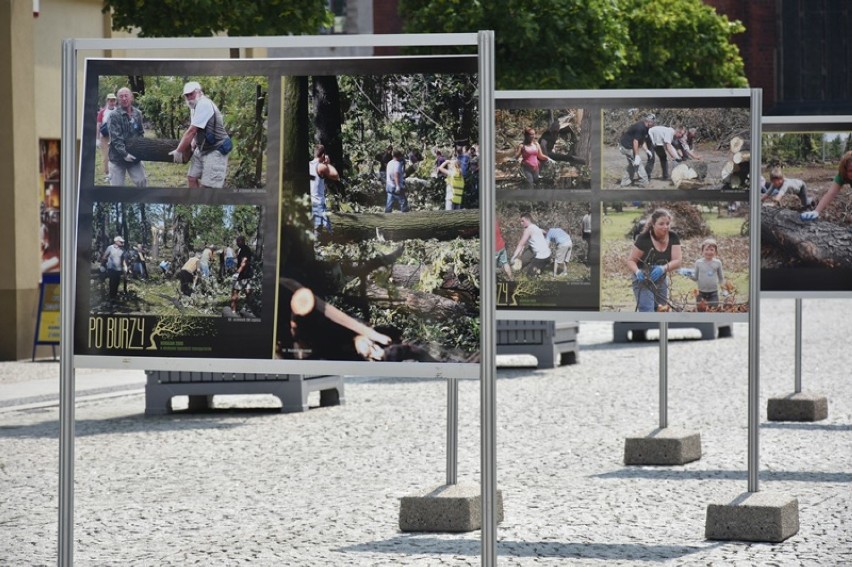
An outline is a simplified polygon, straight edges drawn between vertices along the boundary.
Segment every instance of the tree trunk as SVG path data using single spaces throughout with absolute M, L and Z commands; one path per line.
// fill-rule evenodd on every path
M 142 229 L 141 232 L 141 242 L 143 246 L 147 248 L 149 243 L 148 240 L 148 236 L 149 228 L 146 213 L 146 205 L 141 203 L 139 204 L 140 220 Z
M 435 238 L 439 240 L 450 240 L 460 237 L 467 237 L 478 234 L 480 210 L 473 209 L 469 210 L 445 211 L 423 211 L 404 213 L 330 213 L 333 240 L 351 242 L 380 237 L 386 240 L 424 239 Z
M 174 230 L 174 244 L 173 248 L 174 272 L 178 271 L 189 258 L 188 244 L 190 240 L 189 235 L 189 226 L 187 221 L 184 217 L 182 213 L 178 212 L 175 217 Z
M 350 169 L 349 164 L 343 153 L 343 145 L 341 136 L 342 120 L 340 109 L 340 92 L 337 77 L 333 76 L 322 75 L 313 77 L 312 88 L 312 94 L 314 102 L 314 124 L 316 128 L 317 142 L 325 146 L 326 152 L 330 157 L 331 161 L 336 164 L 341 175 Z
M 173 163 L 173 158 L 169 153 L 177 148 L 180 140 L 164 139 L 157 139 L 136 137 L 127 141 L 127 151 L 134 156 L 142 161 L 165 162 L 169 162 Z
M 577 140 L 577 146 L 574 154 L 578 157 L 583 160 L 585 164 L 591 164 L 591 151 L 592 147 L 591 138 L 592 127 L 591 120 L 591 112 L 586 112 L 582 110 L 577 111 L 582 114 L 580 122 L 580 131 Z
M 801 221 L 798 212 L 789 209 L 762 207 L 761 218 L 761 234 L 763 246 L 769 246 L 784 255 L 808 266 L 831 268 L 852 268 L 852 233 L 848 233 L 847 227 L 826 221 Z
M 403 309 L 407 312 L 429 320 L 450 320 L 468 314 L 468 311 L 464 305 L 453 300 L 439 295 L 402 288 L 397 288 L 392 296 L 385 288 L 373 285 L 368 288 L 368 296 L 371 303 L 390 306 Z
M 255 130 L 256 134 L 253 143 L 252 152 L 256 154 L 255 169 L 255 179 L 259 185 L 261 181 L 263 172 L 263 163 L 265 152 L 261 151 L 264 132 L 264 109 L 266 100 L 268 96 L 268 92 L 262 91 L 261 85 L 256 85 L 255 122 Z

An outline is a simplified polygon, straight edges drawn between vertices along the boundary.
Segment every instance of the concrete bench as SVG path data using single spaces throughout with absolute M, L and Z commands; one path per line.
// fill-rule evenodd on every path
M 613 326 L 613 342 L 627 342 L 632 339 L 634 341 L 643 341 L 647 339 L 647 331 L 651 329 L 659 329 L 659 323 L 643 322 L 616 322 Z M 726 323 L 716 323 L 712 322 L 706 323 L 700 322 L 692 323 L 688 322 L 684 323 L 679 322 L 677 323 L 669 323 L 667 328 L 694 328 L 700 331 L 702 340 L 706 340 L 718 338 L 733 337 L 733 328 L 732 324 Z
M 533 321 L 520 321 L 498 320 L 496 327 L 497 340 L 496 349 L 497 354 L 529 354 L 536 357 L 539 368 L 554 368 L 562 364 L 575 364 L 578 360 L 579 349 L 577 338 L 579 322 L 560 322 L 539 320 Z
M 310 393 L 318 391 L 320 395 L 320 407 L 344 404 L 344 382 L 342 376 L 323 376 L 283 374 L 217 373 L 175 371 L 146 371 L 147 381 L 145 392 L 145 415 L 163 415 L 173 412 L 171 401 L 174 396 L 189 396 L 189 411 L 200 411 L 210 408 L 213 395 L 234 395 L 271 394 L 281 399 L 281 413 L 301 412 L 308 410 L 308 397 Z

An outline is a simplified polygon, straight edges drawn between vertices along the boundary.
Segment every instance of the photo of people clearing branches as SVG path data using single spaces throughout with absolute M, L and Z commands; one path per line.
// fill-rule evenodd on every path
M 262 254 L 264 239 L 260 233 L 262 212 L 260 206 L 184 205 L 98 202 L 94 204 L 91 249 L 91 274 L 88 295 L 91 314 L 109 314 L 257 319 L 261 314 L 263 299 L 261 285 L 263 269 Z M 236 262 L 228 262 L 227 250 L 236 251 Z
M 848 133 L 833 132 L 823 133 L 764 133 L 763 154 L 768 180 L 764 181 L 764 188 L 761 221 L 763 290 L 849 290 L 852 279 L 852 256 L 849 245 L 852 240 L 852 221 L 849 214 L 852 203 L 852 138 Z
M 678 202 L 629 203 L 611 202 L 605 204 L 606 220 L 601 223 L 602 260 L 601 265 L 601 311 L 656 312 L 698 312 L 743 313 L 748 311 L 749 267 L 749 236 L 742 233 L 743 219 L 729 214 L 726 202 Z M 738 208 L 747 209 L 746 203 L 740 203 Z
M 463 362 L 476 360 L 479 354 L 479 253 L 477 80 L 473 73 L 445 73 L 290 77 L 283 78 L 283 191 L 276 352 L 277 358 L 315 360 Z M 439 154 L 452 157 L 452 171 L 423 156 Z

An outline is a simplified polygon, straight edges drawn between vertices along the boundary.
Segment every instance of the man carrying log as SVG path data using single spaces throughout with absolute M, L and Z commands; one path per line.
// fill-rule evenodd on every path
M 190 166 L 187 176 L 187 186 L 195 188 L 201 187 L 222 188 L 226 179 L 228 164 L 228 155 L 233 147 L 231 139 L 226 131 L 221 113 L 213 101 L 205 96 L 199 83 L 192 80 L 184 85 L 183 95 L 190 110 L 190 125 L 182 136 L 177 149 L 169 153 L 173 158 L 175 163 L 184 163 L 186 155 L 191 150 Z
M 133 106 L 134 97 L 129 88 L 125 87 L 118 90 L 117 95 L 119 103 L 119 107 L 111 113 L 109 121 L 109 169 L 110 185 L 115 186 L 125 186 L 125 176 L 128 175 L 137 187 L 147 187 L 147 179 L 143 163 L 127 151 L 127 143 L 136 138 L 141 138 L 144 134 L 143 117 L 139 109 Z

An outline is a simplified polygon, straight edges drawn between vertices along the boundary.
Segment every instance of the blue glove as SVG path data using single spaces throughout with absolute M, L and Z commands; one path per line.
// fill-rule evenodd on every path
M 655 282 L 665 275 L 665 268 L 662 266 L 655 266 L 652 270 L 650 274 L 651 280 Z
M 643 271 L 640 270 L 636 272 L 636 280 L 637 282 L 641 282 L 645 280 L 645 275 Z
M 811 221 L 815 220 L 819 218 L 819 212 L 814 210 L 815 211 L 810 211 L 804 212 L 800 214 L 800 219 L 804 221 Z

